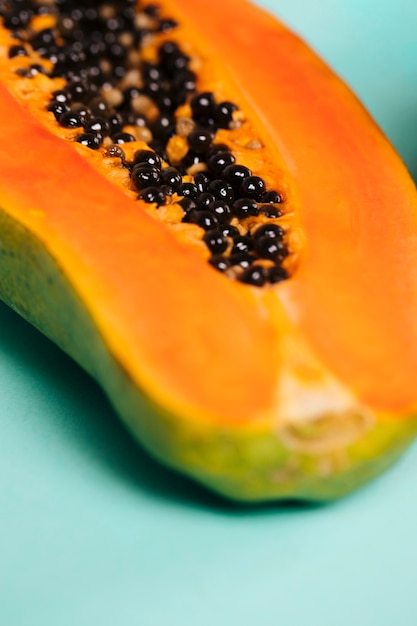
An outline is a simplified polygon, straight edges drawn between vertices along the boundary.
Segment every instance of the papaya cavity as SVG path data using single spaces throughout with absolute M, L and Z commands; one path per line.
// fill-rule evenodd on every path
M 23 99 L 47 127 L 61 137 L 75 143 L 87 161 L 93 162 L 130 195 L 138 199 L 138 210 L 145 210 L 168 226 L 180 239 L 200 253 L 213 267 L 229 278 L 260 287 L 276 284 L 288 278 L 296 261 L 296 246 L 291 246 L 291 210 L 285 178 L 273 165 L 274 160 L 243 109 L 213 79 L 207 60 L 184 37 L 180 24 L 161 5 L 103 1 L 94 3 L 52 2 L 28 2 L 3 9 L 3 27 L 0 33 L 3 61 L 3 79 L 15 95 Z

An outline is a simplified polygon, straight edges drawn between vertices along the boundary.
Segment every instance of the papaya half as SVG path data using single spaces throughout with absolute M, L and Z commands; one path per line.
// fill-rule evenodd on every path
M 270 15 L 243 0 L 158 0 L 157 4 L 143 1 L 7 0 L 0 3 L 0 297 L 68 353 L 98 381 L 128 428 L 155 457 L 229 498 L 250 502 L 287 498 L 326 500 L 346 494 L 387 468 L 409 444 L 417 431 L 417 193 L 399 157 L 351 91 L 304 42 Z

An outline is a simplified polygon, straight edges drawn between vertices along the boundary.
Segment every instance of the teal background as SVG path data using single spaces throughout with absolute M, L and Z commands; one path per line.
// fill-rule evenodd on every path
M 0 306 L 0 626 L 255 626 L 405 626 L 417 624 L 417 493 L 417 449 L 415 445 L 391 471 L 356 494 L 329 507 L 269 506 L 254 511 L 226 504 L 156 465 L 131 441 L 96 385 L 65 355 L 5 307 Z M 412 168 L 417 175 L 417 4 L 412 0 L 318 0 L 263 2 L 304 35 L 359 93 Z

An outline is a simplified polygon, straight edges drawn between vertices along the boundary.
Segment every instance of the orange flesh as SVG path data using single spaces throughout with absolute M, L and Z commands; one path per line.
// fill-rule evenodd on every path
M 59 141 L 26 114 L 23 108 L 15 103 L 4 86 L 0 84 L 0 116 L 8 121 L 0 147 L 2 182 L 0 190 L 0 204 L 35 233 L 58 259 L 66 274 L 74 279 L 77 289 L 92 310 L 100 328 L 112 328 L 107 338 L 117 357 L 149 388 L 157 387 L 157 393 L 178 405 L 178 410 L 187 413 L 189 407 L 202 406 L 206 415 L 221 416 L 225 414 L 234 423 L 249 414 L 255 417 L 271 405 L 277 366 L 274 355 L 275 333 L 270 321 L 263 319 L 252 293 L 244 288 L 230 288 L 231 282 L 220 276 L 191 250 L 177 242 L 167 229 L 138 209 L 136 204 L 89 166 L 70 144 Z M 31 149 L 25 154 L 23 168 L 21 149 L 29 136 Z M 51 177 L 51 155 L 54 171 Z
M 417 269 L 417 219 L 416 192 L 400 161 L 347 90 L 299 40 L 259 10 L 237 0 L 230 0 L 214 12 L 212 0 L 179 0 L 167 10 L 185 24 L 183 31 L 192 42 L 204 38 L 216 42 L 216 50 L 204 47 L 226 84 L 232 85 L 229 72 L 216 62 L 227 60 L 244 101 L 247 88 L 252 112 L 262 112 L 262 139 L 278 149 L 289 171 L 289 185 L 295 189 L 307 244 L 298 270 L 292 280 L 273 288 L 292 321 L 331 371 L 361 399 L 377 409 L 407 412 L 417 405 L 414 374 L 417 364 Z M 112 329 L 107 338 L 118 359 L 152 392 L 170 407 L 186 414 L 200 412 L 219 422 L 240 423 L 248 417 L 254 421 L 272 412 L 277 377 L 285 363 L 279 362 L 280 335 L 287 322 L 279 315 L 269 315 L 258 291 L 227 281 L 175 240 L 167 230 L 138 209 L 138 205 L 94 170 L 71 146 L 56 139 L 25 112 L 0 85 L 0 119 L 7 120 L 0 147 L 1 178 L 0 204 L 35 232 L 56 257 L 89 306 L 101 329 Z M 29 137 L 32 149 L 22 155 L 21 147 Z M 259 50 L 267 61 L 258 64 Z
M 414 186 L 404 167 L 387 142 L 341 81 L 296 37 L 267 15 L 245 2 L 230 0 L 215 12 L 211 0 L 200 0 L 196 11 L 193 0 L 177 0 L 174 5 L 188 16 L 190 31 L 198 29 L 200 36 L 215 42 L 217 58 L 225 59 L 241 89 L 249 91 L 252 104 L 261 115 L 273 144 L 278 148 L 288 168 L 298 194 L 301 219 L 307 242 L 306 254 L 294 279 L 276 288 L 289 312 L 322 359 L 335 374 L 364 401 L 385 410 L 405 411 L 416 406 L 417 334 L 417 200 Z M 256 55 L 262 55 L 263 63 L 256 62 Z

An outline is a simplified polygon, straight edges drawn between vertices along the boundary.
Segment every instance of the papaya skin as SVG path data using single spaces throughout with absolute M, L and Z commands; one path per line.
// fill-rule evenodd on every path
M 15 99 L 4 84 L 0 84 L 0 118 L 8 122 L 1 128 L 0 167 L 0 297 L 71 355 L 98 381 L 131 431 L 156 457 L 230 498 L 250 502 L 284 498 L 326 500 L 346 494 L 387 468 L 415 436 L 417 395 L 412 378 L 417 359 L 417 336 L 414 322 L 417 306 L 416 192 L 398 157 L 349 91 L 301 41 L 262 11 L 233 0 L 217 12 L 205 0 L 196 6 L 187 0 L 162 4 L 182 22 L 181 33 L 192 41 L 203 39 L 203 49 L 216 68 L 216 79 L 236 95 L 288 178 L 288 191 L 306 236 L 297 269 L 292 279 L 264 292 L 231 282 L 219 275 L 110 181 L 88 160 L 87 151 L 58 139 Z M 208 42 L 229 20 L 227 41 L 216 39 L 215 51 Z M 269 47 L 266 62 L 261 65 L 254 51 L 261 41 Z M 31 148 L 21 153 L 28 136 Z

